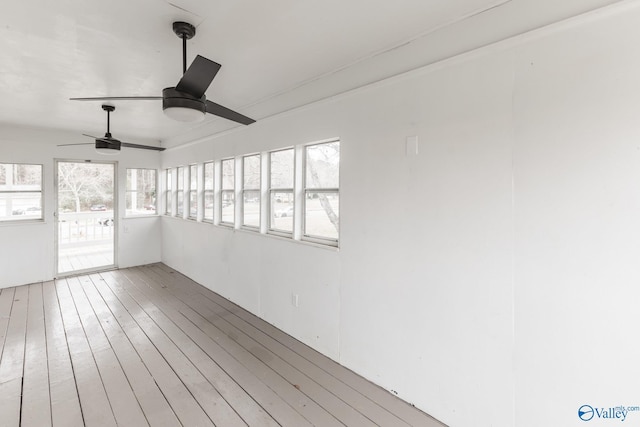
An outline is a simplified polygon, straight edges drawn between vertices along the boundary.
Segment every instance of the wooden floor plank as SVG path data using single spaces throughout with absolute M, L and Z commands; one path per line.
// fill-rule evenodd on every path
M 28 286 L 19 286 L 15 291 L 7 332 L 0 362 L 0 418 L 6 426 L 18 426 L 20 421 L 20 413 L 26 336 L 28 295 Z
M 243 309 L 212 291 L 200 285 L 164 264 L 159 263 L 138 267 L 144 271 L 150 270 L 182 289 L 189 288 L 194 289 L 201 296 L 210 299 L 225 309 L 224 319 L 230 320 L 236 318 L 265 334 L 319 368 L 331 377 L 339 380 L 352 389 L 357 391 L 379 406 L 410 426 L 441 427 L 445 425 L 378 386 L 349 370 L 281 331 L 275 327 Z M 388 419 L 391 423 L 394 419 Z
M 224 377 L 213 379 L 213 382 L 229 402 L 233 402 L 233 407 L 249 425 L 271 426 L 280 424 L 287 425 L 305 426 L 310 424 L 283 400 L 214 341 L 178 312 L 152 296 L 147 291 L 143 297 L 126 285 L 127 281 L 120 281 L 134 296 L 138 294 L 138 299 L 147 298 L 151 299 L 161 310 L 149 308 L 152 316 L 163 325 L 169 325 L 168 321 L 174 323 L 176 328 L 172 332 L 170 327 L 165 329 L 176 343 L 185 343 L 185 339 L 192 341 L 196 346 L 180 345 L 181 349 L 193 360 L 199 360 L 198 366 L 214 364 L 219 368 L 209 367 L 216 370 L 216 375 L 221 371 L 233 382 L 229 383 Z M 224 383 L 217 386 L 222 379 Z
M 21 427 L 44 427 L 52 425 L 51 414 L 51 405 L 49 391 L 49 380 L 47 359 L 43 295 L 41 283 L 29 285 L 29 298 L 26 341 L 24 367 L 23 394 L 21 412 Z
M 314 402 L 321 408 L 331 408 L 330 415 L 335 419 L 311 419 L 312 422 L 323 425 L 328 423 L 343 424 L 349 426 L 374 426 L 374 423 L 304 374 L 287 363 L 238 329 L 232 327 L 222 319 L 216 317 L 212 312 L 208 304 L 202 304 L 202 299 L 192 298 L 181 292 L 180 296 L 192 309 L 209 322 L 210 326 L 214 328 L 215 334 L 231 337 L 233 343 L 251 354 L 269 368 L 281 376 L 288 385 L 286 389 L 291 390 L 291 386 Z M 173 287 L 167 286 L 164 291 L 171 291 Z M 128 270 L 125 274 L 137 271 L 136 269 Z
M 179 311 L 206 334 L 214 339 L 233 357 L 252 373 L 255 377 L 259 378 L 284 400 L 294 407 L 298 413 L 314 425 L 331 426 L 343 425 L 331 413 L 301 391 L 297 383 L 287 381 L 280 373 L 273 369 L 261 359 L 244 348 L 236 342 L 237 337 L 228 335 L 218 329 L 202 316 L 177 299 L 173 298 L 171 303 L 175 304 Z
M 16 288 L 13 287 L 0 290 L 0 358 L 4 347 L 6 336 L 7 331 L 11 314 L 11 309 L 13 302 L 15 292 Z
M 101 282 L 98 275 L 80 277 L 80 285 L 106 336 L 127 376 L 128 380 L 149 423 L 153 427 L 175 427 L 181 425 L 171 407 L 136 350 L 94 286 L 94 281 Z
M 215 318 L 214 324 L 220 327 L 225 333 L 242 333 L 251 338 L 251 341 L 244 343 L 245 348 L 255 348 L 254 341 L 260 344 L 265 350 L 277 356 L 300 372 L 304 372 L 310 379 L 327 390 L 361 414 L 365 414 L 376 425 L 386 426 L 409 427 L 407 423 L 356 390 L 333 376 L 329 375 L 319 367 L 290 349 L 283 344 L 236 316 L 230 316 L 229 311 L 212 300 L 205 304 L 199 292 L 201 287 L 195 283 L 188 285 L 182 284 L 179 294 L 191 305 L 198 304 L 207 308 L 208 312 L 206 316 L 210 321 Z M 367 423 L 347 413 L 343 418 L 337 417 L 349 424 L 364 425 Z M 159 281 L 170 287 L 174 287 L 172 276 L 157 275 L 152 278 Z M 134 269 L 152 275 L 157 271 L 149 269 Z M 327 401 L 325 405 L 332 406 Z
M 218 353 L 212 358 L 201 348 L 201 344 L 190 337 L 184 329 L 185 325 L 192 334 L 199 332 L 201 338 L 206 336 L 182 316 L 172 317 L 171 315 L 176 313 L 164 313 L 156 307 L 157 301 L 150 294 L 141 292 L 131 283 L 124 281 L 118 281 L 137 302 L 154 321 L 180 349 L 184 354 L 232 407 L 248 425 L 258 425 L 267 427 L 279 425 L 225 370 L 221 368 L 217 359 Z M 117 273 L 111 273 L 113 277 Z
M 160 327 L 153 320 L 135 300 L 113 279 L 111 274 L 107 273 L 101 275 L 114 294 L 129 311 L 140 326 L 172 367 L 176 373 L 180 377 L 204 410 L 215 424 L 221 426 L 246 426 L 246 424 L 220 394 L 167 335 L 165 331 Z
M 95 287 L 111 311 L 116 320 L 127 336 L 142 359 L 181 423 L 186 426 L 213 426 L 213 423 L 193 396 L 187 387 L 181 380 L 152 342 L 151 337 L 147 336 L 133 318 L 133 313 L 129 313 L 105 283 L 101 281 Z
M 69 290 L 69 284 L 66 279 L 56 280 L 56 289 L 60 306 L 72 364 L 84 419 L 85 426 L 116 426 L 117 424 L 105 389 L 104 384 L 81 323 L 74 303 Z
M 121 270 L 87 274 L 56 281 L 0 290 L 0 425 L 5 426 L 135 426 L 168 427 L 193 426 L 325 427 L 334 426 L 444 427 L 439 422 L 227 300 L 163 264 L 153 264 Z
M 84 425 L 80 403 L 70 356 L 55 287 L 54 282 L 45 282 L 43 286 L 43 296 L 45 319 L 45 330 L 47 346 L 47 360 L 48 364 L 52 422 L 54 426 L 80 426 Z
M 125 373 L 98 321 L 82 289 L 78 277 L 68 278 L 69 289 L 88 342 L 101 378 L 117 424 L 123 426 L 147 426 L 148 423 L 133 391 L 128 381 Z

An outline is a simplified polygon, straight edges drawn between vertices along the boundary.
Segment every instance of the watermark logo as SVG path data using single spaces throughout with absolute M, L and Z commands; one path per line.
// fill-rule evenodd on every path
M 586 421 L 590 421 L 594 416 L 595 412 L 593 408 L 589 405 L 582 405 L 578 410 L 578 415 L 581 420 Z
M 598 419 L 609 420 L 625 421 L 630 412 L 640 412 L 640 406 L 625 406 L 621 405 L 607 408 L 585 404 L 578 408 L 578 417 L 583 421 L 587 422 L 593 420 L 594 418 Z

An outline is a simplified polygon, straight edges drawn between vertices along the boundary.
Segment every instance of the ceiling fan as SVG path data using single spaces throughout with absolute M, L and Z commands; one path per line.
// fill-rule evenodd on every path
M 113 138 L 110 132 L 110 113 L 115 110 L 115 106 L 103 104 L 102 109 L 107 112 L 107 131 L 104 137 L 101 138 L 86 134 L 82 135 L 95 139 L 95 147 L 97 152 L 101 154 L 118 154 L 122 147 L 160 151 L 166 150 L 164 147 L 149 146 L 145 145 L 123 142 L 115 138 Z M 60 146 L 88 145 L 92 143 L 77 143 L 75 144 L 61 144 L 57 146 Z
M 187 51 L 186 42 L 195 36 L 196 30 L 194 26 L 185 22 L 173 22 L 173 32 L 182 39 L 183 49 L 183 76 L 175 87 L 170 87 L 163 89 L 162 96 L 101 97 L 81 98 L 70 98 L 70 100 L 89 101 L 106 100 L 110 101 L 131 100 L 162 100 L 164 113 L 175 120 L 190 122 L 203 120 L 207 112 L 208 113 L 246 125 L 253 124 L 255 120 L 206 99 L 205 93 L 222 65 L 198 55 L 187 70 Z

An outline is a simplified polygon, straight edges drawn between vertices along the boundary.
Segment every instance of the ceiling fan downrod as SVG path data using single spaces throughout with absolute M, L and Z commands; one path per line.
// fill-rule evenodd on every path
M 194 26 L 190 24 L 185 22 L 178 21 L 173 23 L 173 31 L 178 37 L 182 39 L 183 49 L 183 76 L 186 72 L 187 68 L 187 41 L 195 36 L 196 30 Z
M 103 103 L 102 108 L 102 109 L 107 112 L 107 131 L 105 135 L 106 138 L 111 138 L 112 136 L 110 132 L 110 113 L 114 111 L 115 110 L 115 106 L 104 104 Z

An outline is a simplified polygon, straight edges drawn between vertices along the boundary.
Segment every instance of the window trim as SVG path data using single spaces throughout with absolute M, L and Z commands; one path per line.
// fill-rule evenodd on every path
M 164 215 L 169 216 L 173 216 L 173 203 L 174 199 L 173 194 L 173 176 L 174 178 L 173 170 L 176 168 L 166 168 L 165 171 L 165 189 L 164 187 L 165 192 L 164 203 L 165 204 Z
M 215 161 L 208 161 L 202 163 L 202 190 L 201 194 L 202 204 L 202 222 L 213 222 L 215 218 L 216 200 L 215 181 Z M 206 217 L 206 203 L 207 199 L 206 194 L 211 193 L 212 207 L 211 217 L 209 218 Z M 210 163 L 212 171 L 211 176 L 211 189 L 206 189 L 206 168 Z

